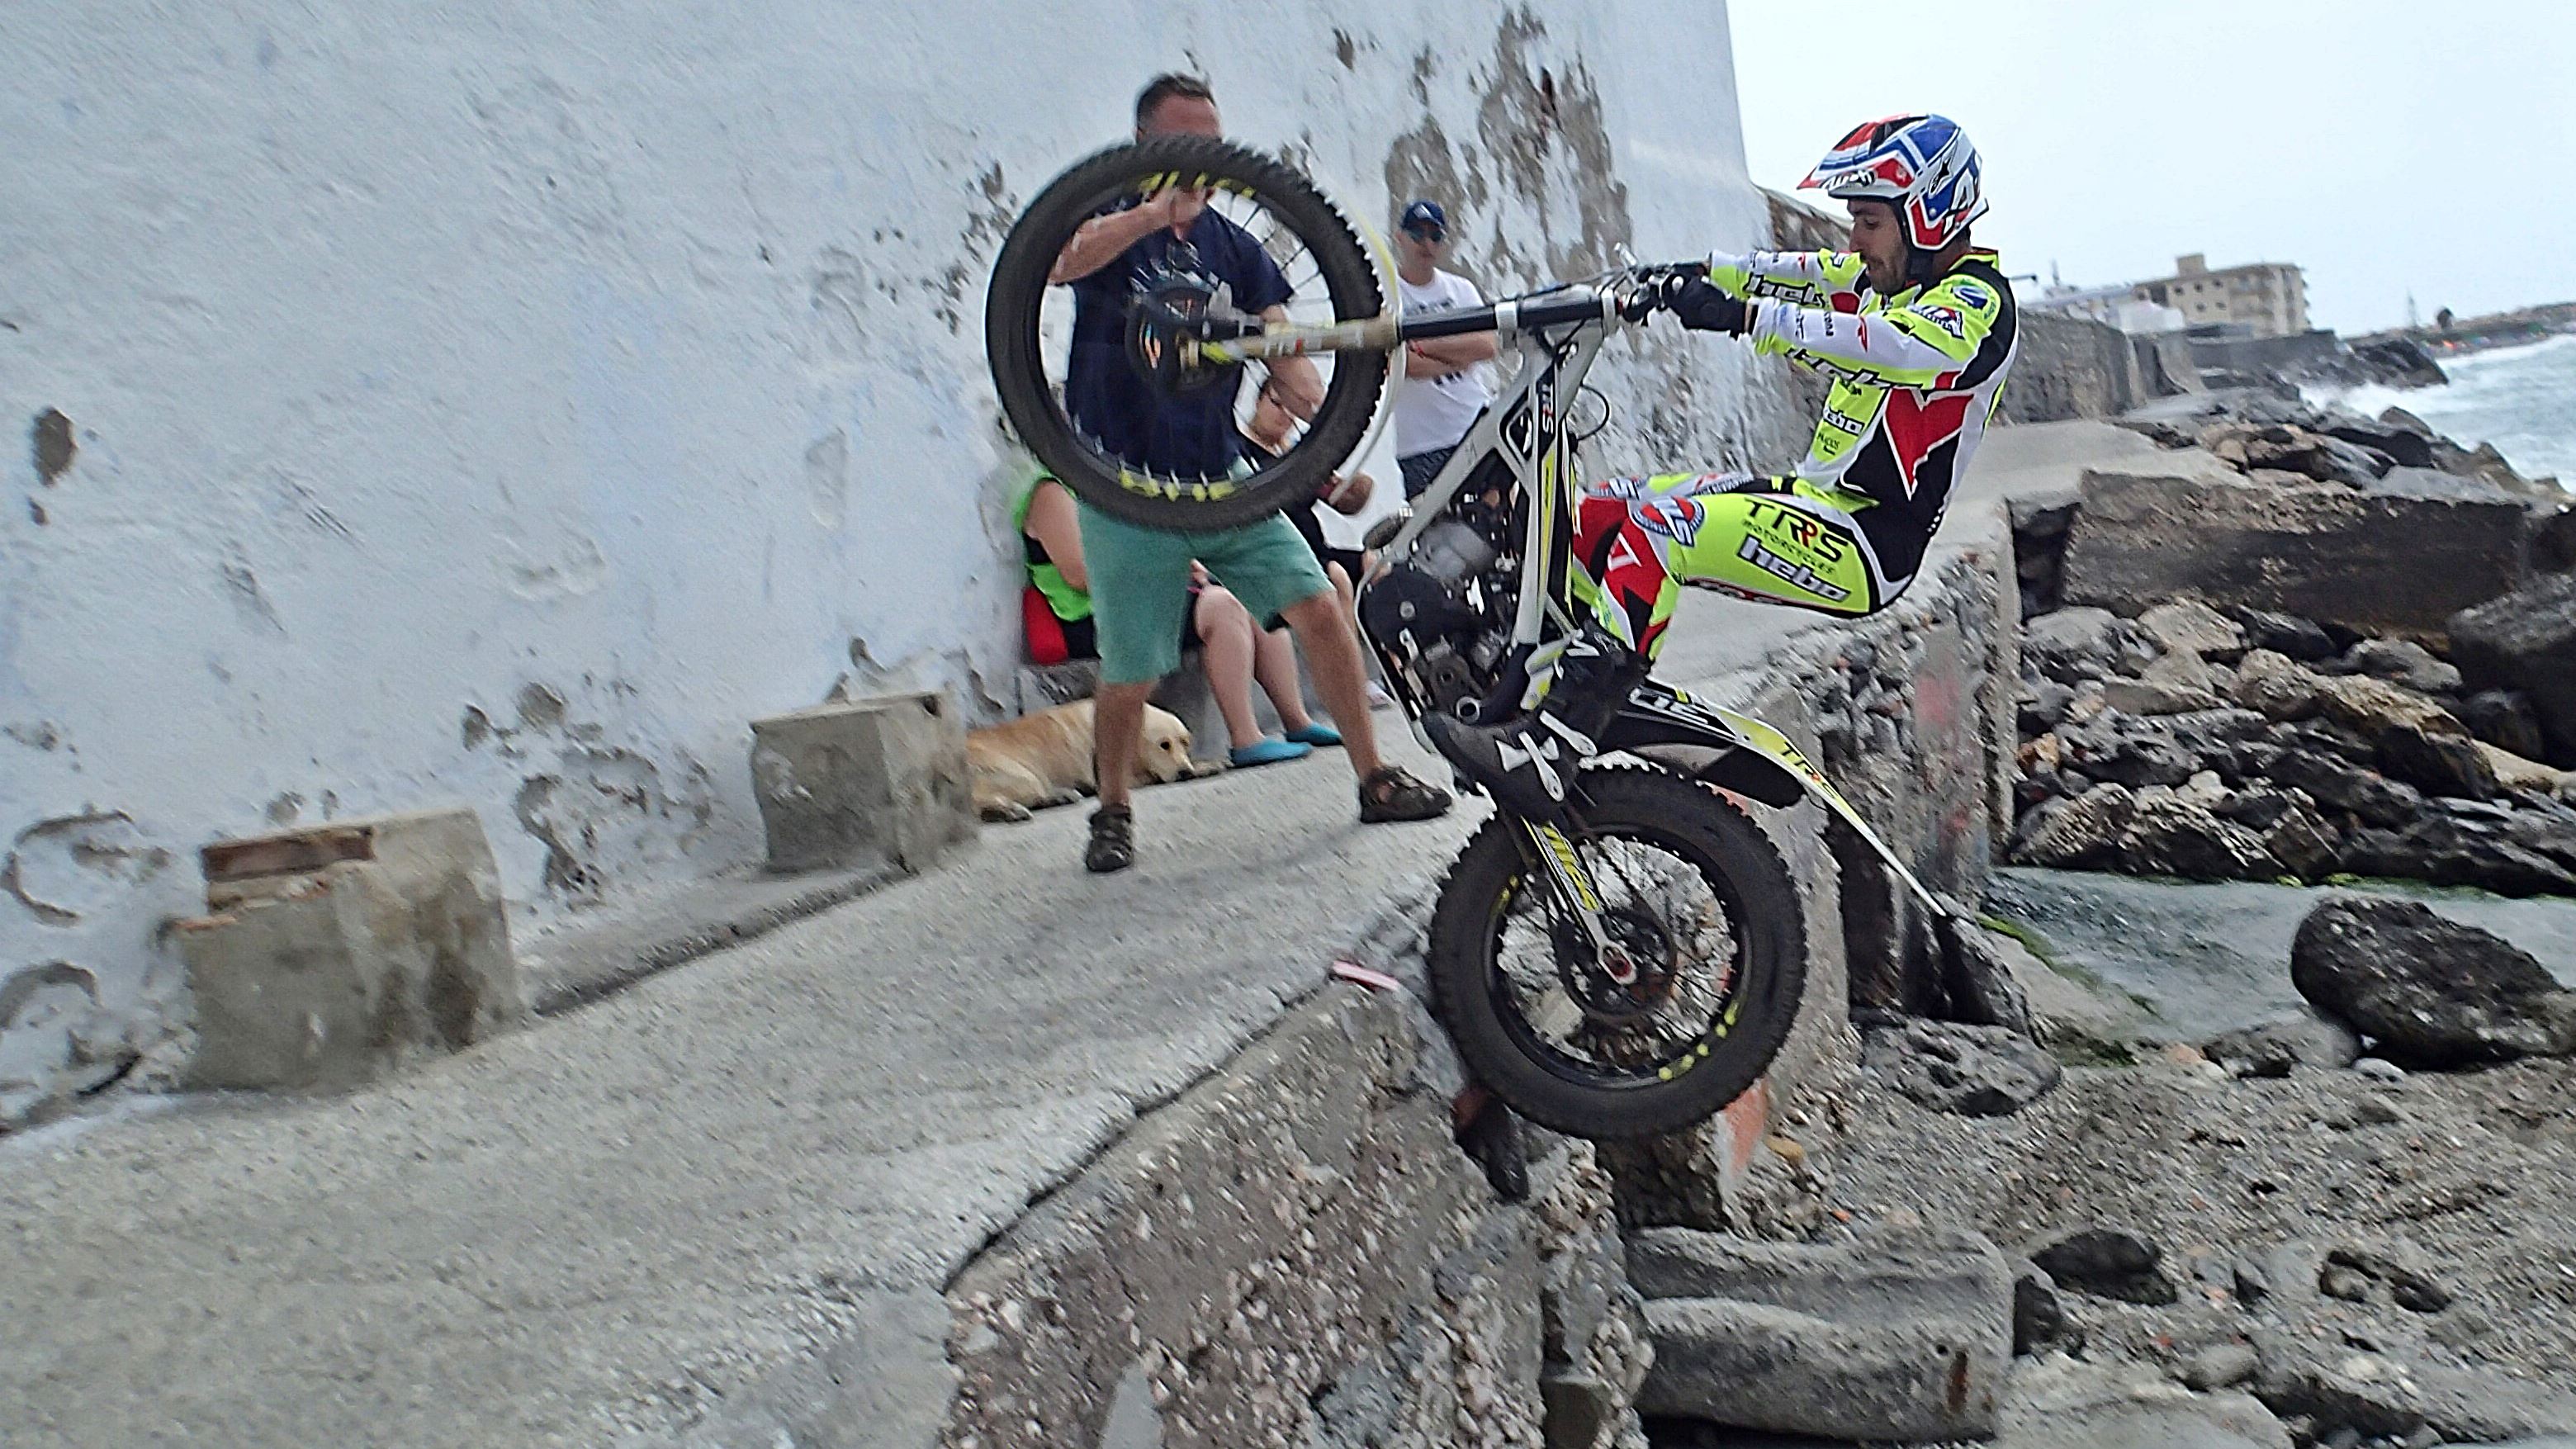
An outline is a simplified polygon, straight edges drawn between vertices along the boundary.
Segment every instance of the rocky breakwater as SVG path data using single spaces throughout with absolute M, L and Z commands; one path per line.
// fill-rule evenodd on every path
M 2356 637 L 2338 650 L 2338 634 L 2309 619 L 2247 608 L 2224 614 L 2192 599 L 2159 604 L 2132 620 L 2092 607 L 2063 608 L 2026 624 L 2016 825 L 2009 851 L 2016 863 L 2210 879 L 2321 881 L 2343 872 L 2484 887 L 2508 894 L 2576 894 L 2576 775 L 2530 756 L 2548 752 L 2533 695 L 2510 688 L 2472 690 L 2458 668 L 2411 641 Z
M 2198 451 L 2175 475 L 2088 473 L 2075 496 L 2016 506 L 2017 554 L 2025 605 L 2012 859 L 2018 863 L 2214 880 L 2322 880 L 2343 874 L 2396 877 L 2524 895 L 2576 893 L 2576 575 L 2553 572 L 2575 520 L 2562 493 L 2493 470 L 2418 426 L 2235 394 L 2138 421 L 2158 441 Z

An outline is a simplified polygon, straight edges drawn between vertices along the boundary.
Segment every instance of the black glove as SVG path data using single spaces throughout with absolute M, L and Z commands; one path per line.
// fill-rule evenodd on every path
M 1668 295 L 1664 305 L 1688 330 L 1713 331 L 1740 336 L 1750 329 L 1749 308 L 1744 301 L 1729 295 L 1703 277 L 1697 277 Z
M 1705 265 L 1687 263 L 1641 270 L 1637 284 L 1620 309 L 1623 319 L 1640 324 L 1657 311 L 1667 309 L 1672 301 L 1692 282 L 1705 276 Z

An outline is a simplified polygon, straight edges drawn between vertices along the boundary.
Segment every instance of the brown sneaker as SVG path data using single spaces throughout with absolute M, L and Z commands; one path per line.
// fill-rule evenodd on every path
M 1361 822 L 1376 823 L 1426 820 L 1444 815 L 1455 803 L 1449 791 L 1421 782 L 1400 768 L 1387 765 L 1360 782 L 1358 788 Z
M 1131 867 L 1135 857 L 1132 810 L 1125 806 L 1101 806 L 1089 819 L 1089 838 L 1084 857 L 1085 868 L 1091 873 L 1111 873 Z

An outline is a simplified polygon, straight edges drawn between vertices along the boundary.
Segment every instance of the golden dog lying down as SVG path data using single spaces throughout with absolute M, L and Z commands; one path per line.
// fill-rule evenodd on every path
M 1033 809 L 1069 804 L 1096 790 L 1093 704 L 1085 699 L 968 733 L 967 752 L 974 802 L 982 820 L 1028 820 Z M 1191 733 L 1177 716 L 1148 704 L 1131 784 L 1169 783 L 1216 772 L 1223 765 L 1195 763 L 1190 757 Z

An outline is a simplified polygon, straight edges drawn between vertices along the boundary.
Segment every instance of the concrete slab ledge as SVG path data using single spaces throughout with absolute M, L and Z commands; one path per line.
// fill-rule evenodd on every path
M 742 943 L 847 902 L 908 876 L 893 865 L 779 876 L 743 871 L 671 886 L 531 942 L 518 962 L 532 1012 L 541 1016 L 559 1015 L 619 993 L 661 972 Z

